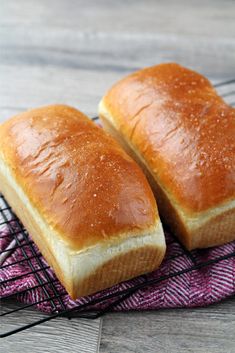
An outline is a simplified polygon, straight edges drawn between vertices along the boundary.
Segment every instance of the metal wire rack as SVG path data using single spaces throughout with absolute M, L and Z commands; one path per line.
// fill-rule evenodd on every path
M 214 258 L 208 261 L 199 261 L 195 258 L 194 253 L 189 251 L 173 236 L 168 241 L 168 246 L 173 243 L 178 244 L 178 252 L 172 257 L 168 257 L 166 261 L 170 261 L 181 256 L 186 256 L 189 261 L 189 266 L 184 269 L 174 270 L 166 275 L 151 279 L 146 276 L 140 276 L 139 281 L 132 286 L 98 298 L 94 298 L 68 310 L 63 301 L 63 297 L 68 293 L 59 291 L 58 292 L 57 285 L 58 280 L 50 276 L 50 272 L 48 272 L 49 266 L 45 265 L 41 254 L 35 245 L 30 239 L 26 230 L 12 210 L 2 195 L 0 193 L 0 227 L 7 227 L 14 241 L 11 249 L 8 248 L 1 251 L 0 256 L 4 259 L 10 251 L 17 249 L 21 252 L 21 258 L 10 264 L 3 264 L 2 269 L 21 263 L 25 262 L 30 270 L 26 274 L 11 277 L 1 282 L 1 285 L 6 285 L 11 281 L 17 280 L 24 276 L 34 275 L 37 284 L 17 292 L 17 294 L 26 294 L 35 289 L 40 288 L 43 294 L 43 298 L 37 299 L 32 303 L 21 305 L 8 311 L 4 311 L 4 303 L 8 300 L 15 297 L 15 293 L 3 296 L 1 320 L 22 311 L 27 308 L 34 307 L 39 304 L 45 302 L 50 303 L 52 314 L 43 316 L 45 317 L 38 319 L 35 313 L 35 321 L 28 323 L 19 327 L 16 327 L 0 334 L 1 338 L 11 335 L 50 320 L 60 317 L 79 317 L 91 319 L 97 318 L 114 309 L 116 306 L 132 296 L 138 290 L 157 284 L 170 278 L 174 278 L 184 274 L 213 264 L 235 256 L 235 252 Z M 214 85 L 219 92 L 227 101 L 230 105 L 235 106 L 235 79 L 218 83 Z M 102 303 L 102 309 L 97 311 L 94 306 L 99 303 Z M 4 237 L 6 235 L 1 235 L 0 239 Z M 99 118 L 93 118 L 94 121 Z

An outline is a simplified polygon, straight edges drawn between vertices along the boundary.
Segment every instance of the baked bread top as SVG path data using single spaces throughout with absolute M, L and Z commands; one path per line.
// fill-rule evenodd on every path
M 104 114 L 131 144 L 133 149 L 139 153 L 155 176 L 161 186 L 174 201 L 174 204 L 178 204 L 189 214 L 203 211 L 231 201 L 235 196 L 235 109 L 225 103 L 207 79 L 200 74 L 174 63 L 167 63 L 140 70 L 128 76 L 117 83 L 110 89 L 100 103 L 100 114 Z
M 113 139 L 78 110 L 62 105 L 55 105 L 32 110 L 15 116 L 0 126 L 0 152 L 4 161 L 11 171 L 19 187 L 21 187 L 39 213 L 53 229 L 57 231 L 61 239 L 67 243 L 69 247 L 77 251 L 90 246 L 110 240 L 114 241 L 124 237 L 133 237 L 153 230 L 157 222 L 160 222 L 154 197 L 146 179 L 143 173 L 136 163 L 129 157 Z

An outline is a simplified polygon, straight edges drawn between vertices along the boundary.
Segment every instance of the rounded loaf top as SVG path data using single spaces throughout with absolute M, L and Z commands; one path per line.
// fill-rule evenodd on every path
M 32 204 L 47 223 L 57 231 L 60 237 L 74 249 L 78 250 L 84 247 L 91 246 L 108 239 L 116 238 L 140 234 L 154 228 L 158 217 L 155 199 L 143 173 L 136 163 L 130 158 L 112 138 L 80 112 L 70 107 L 61 105 L 55 105 L 32 110 L 18 115 L 5 122 L 0 128 L 0 150 L 6 163 L 11 169 L 13 175 L 28 197 Z

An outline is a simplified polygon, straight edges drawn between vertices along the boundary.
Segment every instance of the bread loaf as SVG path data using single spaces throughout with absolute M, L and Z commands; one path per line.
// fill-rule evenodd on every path
M 103 98 L 99 106 L 99 115 L 106 129 L 115 136 L 126 149 L 140 164 L 148 177 L 157 198 L 160 215 L 164 221 L 169 224 L 174 232 L 188 249 L 209 247 L 222 244 L 235 239 L 235 109 L 226 104 L 206 78 L 195 72 L 174 63 L 168 63 L 144 69 L 130 75 L 114 85 Z
M 136 276 L 156 269 L 162 261 L 165 251 L 165 240 L 154 197 L 150 187 L 141 169 L 122 149 L 114 140 L 76 109 L 61 105 L 55 105 L 28 111 L 10 119 L 0 126 L 0 185 L 1 191 L 28 231 L 44 256 L 72 298 L 89 294 Z

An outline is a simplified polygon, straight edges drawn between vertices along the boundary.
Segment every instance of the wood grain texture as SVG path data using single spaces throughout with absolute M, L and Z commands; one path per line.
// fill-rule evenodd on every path
M 0 111 L 2 119 L 21 110 L 44 104 L 60 102 L 77 106 L 86 113 L 92 115 L 96 114 L 98 101 L 110 85 L 125 74 L 141 67 L 167 61 L 176 61 L 200 71 L 214 79 L 229 78 L 235 70 L 235 30 L 232 19 L 235 6 L 233 1 L 213 1 L 192 3 L 187 1 L 150 1 L 146 3 L 141 1 L 122 1 L 117 3 L 108 1 L 95 2 L 52 0 L 49 7 L 47 1 L 14 1 L 2 0 L 0 18 L 0 81 L 5 83 L 0 86 Z
M 63 103 L 75 106 L 90 116 L 97 115 L 97 105 L 102 95 L 113 83 L 124 75 L 144 66 L 171 61 L 175 61 L 199 71 L 215 81 L 231 78 L 235 76 L 235 28 L 234 24 L 235 2 L 231 0 L 211 0 L 205 1 L 171 0 L 126 0 L 114 1 L 48 0 L 1 0 L 0 9 L 0 121 L 21 111 L 37 106 L 55 103 Z M 235 352 L 234 333 L 234 299 L 224 303 L 203 309 L 183 310 L 172 310 L 144 313 L 110 314 L 104 318 L 101 352 L 164 352 L 231 353 Z M 78 320 L 59 319 L 19 334 L 2 340 L 1 353 L 28 352 L 68 352 L 93 352 L 98 347 L 85 345 L 85 339 L 88 343 L 93 339 L 87 329 L 87 324 Z M 34 310 L 29 312 L 31 318 L 39 318 L 40 314 Z M 25 320 L 26 315 L 18 315 L 16 324 Z M 78 343 L 83 340 L 83 349 Z M 99 328 L 94 327 L 95 334 Z M 89 321 L 88 325 L 95 324 Z
M 157 312 L 134 313 L 118 314 L 110 314 L 104 317 L 100 353 L 143 353 L 202 353 L 235 353 L 235 312 L 234 308 L 235 302 L 235 298 L 219 304 L 213 305 L 206 308 L 165 310 L 160 310 Z
M 99 345 L 102 322 L 100 319 L 95 320 L 77 319 L 70 320 L 63 318 L 58 318 L 40 325 L 7 337 L 1 340 L 1 353 L 36 353 L 69 352 L 73 353 L 77 352 L 82 353 L 97 353 Z M 48 316 L 33 309 L 26 309 L 13 314 L 1 321 L 1 331 L 9 331 L 17 328 L 21 326 L 43 318 Z M 6 312 L 7 311 L 19 307 L 19 303 L 12 301 L 2 303 L 2 311 Z
M 213 38 L 233 37 L 235 32 L 234 23 L 234 5 L 233 0 L 208 0 L 210 1 L 199 0 L 196 2 L 184 0 L 179 1 L 171 0 L 149 0 L 146 2 L 139 0 L 123 0 L 115 1 L 101 0 L 98 2 L 95 0 L 83 1 L 85 0 L 50 0 L 50 7 L 47 0 L 36 1 L 28 0 L 17 1 L 7 0 L 1 0 L 1 7 L 5 16 L 2 16 L 2 25 L 6 25 L 40 27 L 46 26 L 56 28 L 60 27 L 77 29 L 85 33 L 101 31 L 107 34 L 111 34 L 115 32 L 134 34 L 159 33 L 169 34 L 170 33 L 192 35 Z

